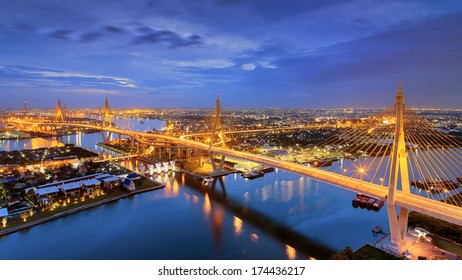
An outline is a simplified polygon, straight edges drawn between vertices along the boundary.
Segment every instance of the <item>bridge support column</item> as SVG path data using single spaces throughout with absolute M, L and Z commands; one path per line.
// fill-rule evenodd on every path
M 407 230 L 409 209 L 402 207 L 400 207 L 399 216 L 395 205 L 387 203 L 388 220 L 389 220 L 390 227 L 391 243 L 397 246 L 401 254 L 400 246 L 403 240 L 405 239 Z
M 225 159 L 225 155 L 222 155 L 218 167 L 217 165 L 214 158 L 212 153 L 210 153 L 210 161 L 214 172 L 221 171 L 223 170 L 223 167 Z
M 105 135 L 103 129 L 101 132 L 103 140 L 104 145 L 105 144 L 109 144 L 111 140 L 112 134 L 112 133 L 110 130 L 107 135 L 108 136 Z
M 403 207 L 400 207 L 400 212 L 398 217 L 395 200 L 395 195 L 397 191 L 398 183 L 398 179 L 400 176 L 401 191 L 406 194 L 410 193 L 410 185 L 408 173 L 407 154 L 404 136 L 404 97 L 400 83 L 398 88 L 398 92 L 396 96 L 396 121 L 394 141 L 391 157 L 392 161 L 391 163 L 390 180 L 387 201 L 387 209 L 390 228 L 391 243 L 396 246 L 400 254 L 402 251 L 401 246 L 403 241 L 406 237 L 409 210 Z
M 191 149 L 186 149 L 186 155 L 187 161 L 190 161 L 191 159 Z
M 172 157 L 172 149 L 170 145 L 170 143 L 167 147 L 168 158 L 171 159 Z

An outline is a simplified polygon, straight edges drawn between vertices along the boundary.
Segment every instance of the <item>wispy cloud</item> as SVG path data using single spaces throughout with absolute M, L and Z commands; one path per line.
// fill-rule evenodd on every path
M 201 36 L 193 34 L 182 36 L 170 30 L 159 29 L 155 29 L 143 26 L 138 28 L 138 32 L 142 33 L 134 37 L 133 44 L 159 44 L 163 43 L 173 48 L 189 46 L 197 46 L 203 44 L 203 40 Z
M 264 61 L 260 61 L 259 63 L 262 68 L 276 69 L 279 68 L 275 65 L 269 62 Z
M 170 48 L 176 48 L 198 46 L 204 45 L 204 38 L 197 34 L 186 33 L 182 34 L 175 31 L 159 27 L 154 27 L 146 26 L 142 23 L 137 23 L 128 27 L 115 24 L 111 25 L 103 25 L 91 28 L 72 29 L 68 28 L 42 28 L 42 30 L 37 29 L 38 34 L 43 34 L 50 38 L 65 41 L 69 41 L 79 43 L 88 43 L 109 41 L 114 38 L 118 38 L 117 42 L 121 42 L 126 45 L 143 45 L 156 44 L 168 46 Z M 34 32 L 34 29 L 24 31 Z
M 102 75 L 98 75 L 83 73 L 77 73 L 54 70 L 42 69 L 33 67 L 23 66 L 13 66 L 3 65 L 1 69 L 7 73 L 15 75 L 19 78 L 27 79 L 33 77 L 33 78 L 40 77 L 46 78 L 73 79 L 79 79 L 79 83 L 87 83 L 107 85 L 113 85 L 121 87 L 132 88 L 136 88 L 136 83 L 132 80 L 127 78 L 111 76 Z M 81 79 L 85 79 L 84 81 Z
M 241 65 L 241 69 L 249 71 L 254 70 L 257 68 L 255 64 L 251 63 L 248 63 Z
M 120 95 L 120 92 L 113 90 L 100 89 L 90 88 L 68 88 L 66 89 L 54 89 L 51 91 L 62 93 L 62 92 L 69 93 L 85 94 L 92 95 L 103 95 L 107 96 Z
M 73 30 L 67 29 L 58 29 L 53 31 L 47 34 L 54 39 L 66 40 L 70 40 L 71 39 L 71 35 L 75 32 Z
M 204 59 L 202 60 L 178 61 L 174 60 L 164 60 L 161 62 L 165 65 L 182 68 L 200 68 L 215 69 L 231 67 L 235 65 L 233 62 L 227 59 Z

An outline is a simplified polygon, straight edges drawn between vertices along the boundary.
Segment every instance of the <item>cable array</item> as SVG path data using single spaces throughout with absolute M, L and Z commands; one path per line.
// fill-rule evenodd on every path
M 411 109 L 405 106 L 404 111 L 404 131 L 407 154 L 407 161 L 411 193 L 457 205 L 462 205 L 462 196 L 458 195 L 462 182 L 462 143 L 455 138 L 436 127 L 426 119 L 416 113 Z M 319 146 L 327 150 L 344 155 L 341 159 L 331 158 L 322 160 L 320 167 L 329 171 L 385 186 L 389 186 L 391 162 L 396 125 L 396 108 L 392 106 L 385 109 L 381 112 L 366 119 L 362 123 L 346 129 L 338 135 L 322 142 Z

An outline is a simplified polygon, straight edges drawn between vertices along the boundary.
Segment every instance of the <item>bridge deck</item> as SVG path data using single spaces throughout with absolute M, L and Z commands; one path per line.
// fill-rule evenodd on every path
M 226 149 L 212 147 L 211 151 L 215 153 L 247 160 L 290 171 L 301 175 L 306 176 L 340 187 L 356 192 L 377 197 L 386 201 L 386 197 L 389 188 L 368 182 L 315 168 L 289 162 L 284 162 L 268 157 L 252 154 Z M 396 195 L 396 205 L 400 206 L 450 222 L 462 226 L 462 208 L 415 195 L 398 192 Z M 137 137 L 141 137 L 153 139 L 158 139 L 188 147 L 200 150 L 208 151 L 209 145 L 180 137 L 140 132 L 121 129 L 110 127 L 103 127 L 85 124 L 67 123 L 57 123 L 54 125 L 64 125 L 75 126 L 100 130 Z M 42 124 L 40 123 L 32 122 L 12 121 L 21 124 Z

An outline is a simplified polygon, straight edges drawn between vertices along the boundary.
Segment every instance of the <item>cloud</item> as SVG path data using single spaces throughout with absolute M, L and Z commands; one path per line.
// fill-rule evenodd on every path
M 199 60 L 183 61 L 165 60 L 162 62 L 165 66 L 166 65 L 183 68 L 202 68 L 215 69 L 231 67 L 235 65 L 232 61 L 225 59 L 206 59 L 204 60 Z
M 25 79 L 40 77 L 49 79 L 54 78 L 60 81 L 71 82 L 69 83 L 75 82 L 79 84 L 87 84 L 114 85 L 119 87 L 132 88 L 136 88 L 136 85 L 133 80 L 127 78 L 110 76 L 100 75 L 95 75 L 83 73 L 77 73 L 54 70 L 42 69 L 33 67 L 25 66 L 13 66 L 3 65 L 3 70 L 11 75 L 15 75 L 20 78 Z
M 98 95 L 106 95 L 104 96 L 113 95 L 120 95 L 119 91 L 102 89 L 88 88 L 67 88 L 65 89 L 55 89 L 51 91 L 62 93 L 62 92 L 73 93 L 83 94 Z
M 104 29 L 109 32 L 112 33 L 125 33 L 125 30 L 122 28 L 115 26 L 105 26 Z
M 197 46 L 203 44 L 203 40 L 201 36 L 192 34 L 194 35 L 181 36 L 173 31 L 160 29 L 153 29 L 148 27 L 142 26 L 144 27 L 138 27 L 137 31 L 142 33 L 134 37 L 133 44 L 155 44 L 164 43 L 173 48 L 179 47 L 192 46 Z
M 93 42 L 97 40 L 101 37 L 103 36 L 103 34 L 98 32 L 87 32 L 89 33 L 82 34 L 80 37 L 80 42 Z
M 70 35 L 75 32 L 74 31 L 69 29 L 57 29 L 57 30 L 50 32 L 48 35 L 53 38 L 63 40 L 69 40 L 71 39 Z
M 262 68 L 275 69 L 279 68 L 276 65 L 272 64 L 269 62 L 264 61 L 260 61 L 259 63 Z
M 241 65 L 241 69 L 251 71 L 251 70 L 255 70 L 256 69 L 256 65 L 252 63 L 249 63 Z

